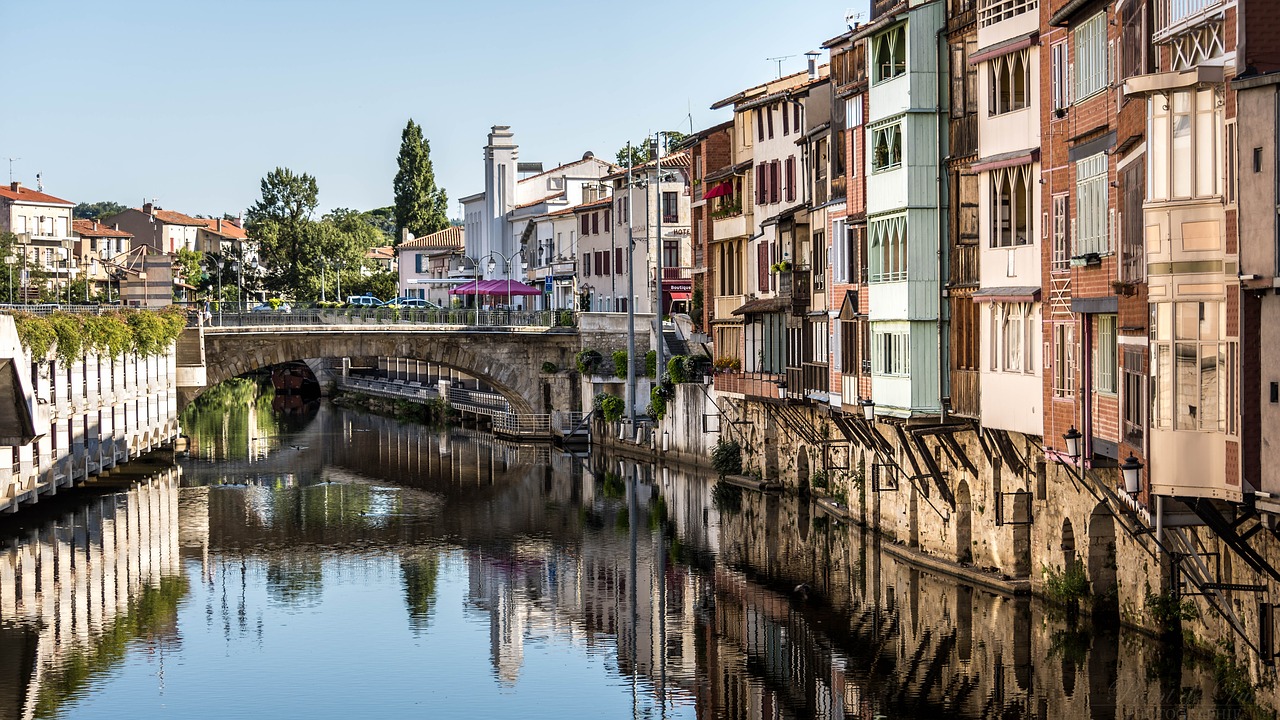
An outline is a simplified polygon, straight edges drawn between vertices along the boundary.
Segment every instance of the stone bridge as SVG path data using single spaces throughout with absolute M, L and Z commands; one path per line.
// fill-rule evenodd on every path
M 179 406 L 185 407 L 208 387 L 255 370 L 281 363 L 317 358 L 370 357 L 397 357 L 433 363 L 460 371 L 487 383 L 510 401 L 513 411 L 524 414 L 576 409 L 575 386 L 566 374 L 548 375 L 542 372 L 543 363 L 550 362 L 563 369 L 573 367 L 574 356 L 581 348 L 576 328 L 528 328 L 448 327 L 406 324 L 295 325 L 265 325 L 258 326 L 190 327 L 178 343 Z

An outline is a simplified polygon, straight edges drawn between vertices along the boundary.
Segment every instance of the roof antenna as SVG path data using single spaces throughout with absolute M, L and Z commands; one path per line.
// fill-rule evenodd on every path
M 778 78 L 782 77 L 782 62 L 796 56 L 794 55 L 785 55 L 787 56 L 782 56 L 767 58 L 767 60 L 777 62 L 777 68 Z
M 43 192 L 42 177 L 42 173 L 37 172 L 36 176 L 37 192 Z
M 9 165 L 9 179 L 11 185 L 13 181 L 13 163 L 22 159 L 22 158 L 9 157 L 7 158 Z
M 845 22 L 849 29 L 852 30 L 859 26 L 865 16 L 863 12 L 849 7 L 845 14 Z

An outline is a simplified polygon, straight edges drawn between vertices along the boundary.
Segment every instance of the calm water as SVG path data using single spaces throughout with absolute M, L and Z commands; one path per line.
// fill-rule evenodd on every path
M 992 594 L 901 564 L 858 528 L 834 522 L 794 500 L 717 488 L 709 477 L 602 457 L 576 458 L 540 448 L 516 447 L 467 430 L 437 431 L 323 405 L 252 397 L 252 393 L 187 422 L 194 449 L 174 467 L 138 464 L 130 471 L 148 480 L 142 487 L 58 505 L 0 527 L 0 717 L 343 718 L 355 717 L 742 718 L 1008 717 L 1069 718 L 1229 717 L 1211 670 L 1167 654 L 1142 636 L 1080 629 L 1029 600 Z

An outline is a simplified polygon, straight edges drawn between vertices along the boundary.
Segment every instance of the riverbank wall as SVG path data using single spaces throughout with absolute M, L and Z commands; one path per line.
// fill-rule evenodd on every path
M 1157 498 L 1126 496 L 1119 467 L 1088 467 L 1045 453 L 1041 437 L 990 429 L 964 419 L 918 423 L 839 416 L 817 403 L 792 403 L 724 393 L 703 385 L 681 384 L 661 420 L 635 434 L 601 422 L 593 435 L 604 447 L 665 463 L 708 465 L 717 442 L 736 442 L 741 449 L 742 474 L 780 485 L 784 493 L 811 494 L 826 508 L 876 533 L 903 554 L 962 579 L 977 572 L 1008 592 L 1026 591 L 1074 607 L 1104 624 L 1119 622 L 1152 634 L 1181 634 L 1198 650 L 1223 657 L 1257 689 L 1259 703 L 1277 708 L 1273 598 L 1280 588 L 1266 568 L 1280 566 L 1280 539 L 1263 526 L 1252 544 L 1262 562 L 1251 562 L 1203 521 L 1185 511 L 1156 513 Z M 1248 516 L 1231 519 L 1248 527 Z

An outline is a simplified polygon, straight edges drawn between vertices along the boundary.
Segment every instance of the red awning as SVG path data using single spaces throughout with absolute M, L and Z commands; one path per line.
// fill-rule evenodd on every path
M 677 291 L 675 292 L 667 292 L 668 296 L 673 300 L 689 300 L 691 296 L 690 292 Z
M 718 184 L 706 192 L 703 197 L 705 199 L 714 199 L 714 198 L 732 194 L 733 190 L 733 185 L 731 181 L 726 181 Z
M 543 295 L 543 291 L 516 280 L 509 280 L 491 279 L 469 282 L 456 286 L 448 291 L 452 295 L 529 296 Z

